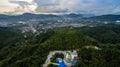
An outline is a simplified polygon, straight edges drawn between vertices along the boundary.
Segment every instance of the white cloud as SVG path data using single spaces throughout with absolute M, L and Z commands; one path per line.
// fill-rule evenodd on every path
M 19 5 L 14 9 L 14 13 L 20 14 L 18 13 L 22 14 L 21 13 L 29 12 L 33 12 L 34 13 L 37 7 L 37 5 L 34 1 L 33 3 L 33 0 L 12 0 L 8 2 Z
M 16 14 L 28 12 L 35 13 L 83 13 L 87 14 L 85 13 L 91 14 L 89 13 L 94 14 L 101 14 L 114 13 L 118 12 L 116 13 L 120 13 L 120 11 L 118 7 L 119 5 L 120 7 L 120 0 L 1 0 L 0 3 L 0 13 L 7 12 L 11 12 Z
M 54 14 L 55 10 L 59 9 L 61 11 L 62 10 L 66 10 L 67 8 L 67 11 L 65 12 L 64 13 L 68 12 L 66 13 L 90 13 L 95 14 L 93 13 L 97 14 L 101 14 L 110 13 L 111 11 L 112 10 L 113 10 L 115 3 L 114 2 L 116 1 L 112 0 L 107 1 L 109 0 L 48 0 L 50 1 L 46 0 L 36 0 L 34 1 L 38 4 L 39 8 L 38 6 L 37 11 L 42 12 L 52 12 L 52 10 Z
M 17 5 L 15 4 L 13 4 L 9 3 L 9 0 L 4 0 L 0 1 L 0 13 L 9 12 L 15 11 L 14 10 Z
M 112 11 L 115 13 L 120 13 L 120 6 L 118 7 L 117 7 Z

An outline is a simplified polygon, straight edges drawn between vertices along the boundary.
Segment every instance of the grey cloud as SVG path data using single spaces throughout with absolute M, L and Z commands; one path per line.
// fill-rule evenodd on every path
M 85 13 L 90 14 L 100 14 L 115 13 L 120 13 L 119 8 L 115 8 L 119 6 L 120 6 L 120 0 L 33 0 L 33 2 L 19 1 L 10 1 L 10 3 L 14 3 L 19 5 L 20 6 L 15 9 L 18 11 L 22 10 L 24 12 L 28 11 L 30 12 L 34 12 L 32 11 L 39 13 L 82 13 L 87 14 Z M 34 6 L 32 9 L 31 6 Z
M 35 12 L 36 8 L 38 7 L 36 3 L 34 2 L 21 1 L 10 1 L 8 2 L 13 3 L 19 5 L 16 7 L 14 12 L 19 13 L 31 12 Z
M 40 6 L 55 6 L 60 5 L 60 0 L 34 0 L 34 2 L 35 2 Z

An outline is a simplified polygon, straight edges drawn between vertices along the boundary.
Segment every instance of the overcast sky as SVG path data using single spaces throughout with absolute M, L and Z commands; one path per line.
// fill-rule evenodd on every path
M 20 14 L 28 12 L 31 13 L 49 14 L 60 14 L 73 13 L 88 14 L 94 14 L 98 15 L 105 14 L 120 14 L 120 0 L 0 0 L 0 13 L 3 14 L 3 13 L 6 14 Z

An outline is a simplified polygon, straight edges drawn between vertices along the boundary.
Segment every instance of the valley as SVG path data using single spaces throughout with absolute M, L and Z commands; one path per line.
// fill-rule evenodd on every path
M 78 17 L 78 14 L 77 17 L 73 16 L 72 18 L 68 16 L 63 18 L 57 16 L 51 17 L 50 18 L 45 16 L 43 20 L 43 18 L 39 19 L 31 19 L 25 20 L 22 17 L 20 21 L 17 21 L 13 20 L 16 22 L 10 21 L 0 22 L 3 25 L 0 25 L 0 67 L 43 67 L 44 63 L 45 64 L 47 65 L 44 67 L 51 67 L 55 65 L 59 65 L 56 63 L 54 63 L 54 59 L 51 63 L 49 57 L 57 58 L 60 60 L 62 60 L 58 58 L 61 57 L 63 55 L 52 56 L 53 54 L 59 53 L 59 51 L 61 51 L 60 53 L 66 53 L 64 54 L 65 56 L 68 51 L 76 50 L 77 48 L 77 55 L 78 55 L 76 64 L 73 66 L 76 67 L 117 67 L 119 66 L 120 58 L 119 59 L 120 53 L 120 28 L 119 21 L 115 21 L 120 19 L 119 18 L 114 20 L 97 20 L 89 18 L 86 18 Z M 48 59 L 49 62 L 47 62 L 47 57 Z M 52 51 L 52 55 L 51 54 Z

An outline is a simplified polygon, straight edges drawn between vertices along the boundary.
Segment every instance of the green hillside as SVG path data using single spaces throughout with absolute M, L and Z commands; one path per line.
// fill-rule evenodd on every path
M 14 45 L 19 43 L 19 45 L 23 37 L 23 35 L 18 32 L 16 32 L 13 28 L 5 27 L 0 27 L 0 48 L 1 48 L 9 44 L 10 45 Z
M 84 34 L 93 38 L 99 41 L 99 42 L 107 44 L 108 43 L 117 44 L 115 43 L 120 43 L 120 25 L 110 24 L 106 24 L 108 25 L 104 25 L 93 27 L 86 27 L 80 28 L 80 31 L 84 33 Z
M 42 67 L 42 63 L 43 65 L 45 61 L 49 52 L 51 51 L 58 50 L 71 50 L 78 49 L 79 56 L 79 60 L 77 65 L 75 66 L 78 67 L 117 67 L 119 66 L 120 58 L 120 53 L 119 48 L 120 50 L 120 44 L 112 45 L 113 44 L 104 45 L 100 44 L 95 40 L 94 39 L 87 36 L 86 36 L 80 32 L 74 29 L 61 29 L 63 30 L 53 31 L 49 31 L 45 33 L 43 33 L 39 35 L 31 37 L 31 39 L 27 39 L 27 42 L 24 43 L 20 46 L 7 46 L 1 49 L 0 50 L 0 67 Z M 97 46 L 103 50 L 97 50 L 92 48 L 88 49 L 84 48 L 85 46 L 89 46 L 87 45 L 92 45 Z

